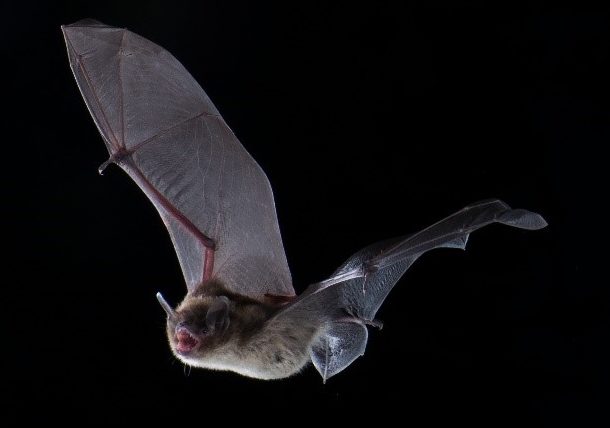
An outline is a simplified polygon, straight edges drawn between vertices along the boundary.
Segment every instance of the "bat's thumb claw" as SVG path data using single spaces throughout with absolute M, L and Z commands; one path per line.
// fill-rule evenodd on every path
M 104 170 L 114 161 L 112 157 L 111 157 L 103 163 L 98 167 L 98 173 L 101 175 L 103 175 Z

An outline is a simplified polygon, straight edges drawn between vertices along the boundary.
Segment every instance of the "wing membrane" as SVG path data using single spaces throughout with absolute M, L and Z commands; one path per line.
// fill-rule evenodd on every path
M 294 295 L 277 221 L 272 191 L 265 174 L 239 142 L 197 82 L 171 54 L 159 46 L 125 29 L 110 27 L 92 20 L 62 27 L 73 72 L 81 92 L 110 153 L 111 159 L 128 173 L 153 202 L 168 228 L 190 292 L 206 279 L 221 279 L 231 290 L 253 297 L 261 297 L 265 294 Z M 210 272 L 206 267 L 212 259 L 214 263 Z

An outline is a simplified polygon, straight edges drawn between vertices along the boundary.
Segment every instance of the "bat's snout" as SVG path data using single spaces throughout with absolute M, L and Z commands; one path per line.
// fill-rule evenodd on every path
M 191 333 L 187 327 L 186 328 L 181 322 L 176 328 L 175 332 L 175 336 L 177 343 L 175 347 L 176 351 L 181 354 L 185 355 L 189 353 L 199 345 L 200 341 L 197 337 Z

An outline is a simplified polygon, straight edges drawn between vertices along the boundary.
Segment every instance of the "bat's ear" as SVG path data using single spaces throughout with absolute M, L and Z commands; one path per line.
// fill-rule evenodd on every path
M 230 303 L 228 298 L 224 296 L 220 296 L 215 299 L 208 310 L 206 318 L 206 324 L 209 330 L 215 332 L 224 332 L 228 328 L 230 320 L 229 313 L 229 309 Z
M 170 305 L 169 305 L 160 292 L 159 291 L 156 295 L 157 299 L 162 307 L 166 313 L 169 320 L 175 319 L 176 318 L 176 314 L 175 312 Z

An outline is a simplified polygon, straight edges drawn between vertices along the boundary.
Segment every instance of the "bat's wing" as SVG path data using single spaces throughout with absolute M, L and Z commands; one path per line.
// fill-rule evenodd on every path
M 376 243 L 354 254 L 328 280 L 312 285 L 289 306 L 283 309 L 276 317 L 279 321 L 284 317 L 308 319 L 315 316 L 326 324 L 326 330 L 312 348 L 311 359 L 325 380 L 344 369 L 364 352 L 367 339 L 366 323 L 376 325 L 375 314 L 395 284 L 416 259 L 427 251 L 437 248 L 454 248 L 465 249 L 470 233 L 492 223 L 500 223 L 524 229 L 534 230 L 546 227 L 546 222 L 540 215 L 521 209 L 512 209 L 500 200 L 488 200 L 473 204 L 415 234 Z
M 168 229 L 180 262 L 189 292 L 207 279 L 219 279 L 233 291 L 257 298 L 265 294 L 295 295 L 280 235 L 271 188 L 264 172 L 242 146 L 201 87 L 180 63 L 167 50 L 125 29 L 107 26 L 96 21 L 86 20 L 62 27 L 73 72 L 84 99 L 110 153 L 110 161 L 124 169 L 153 202 Z

